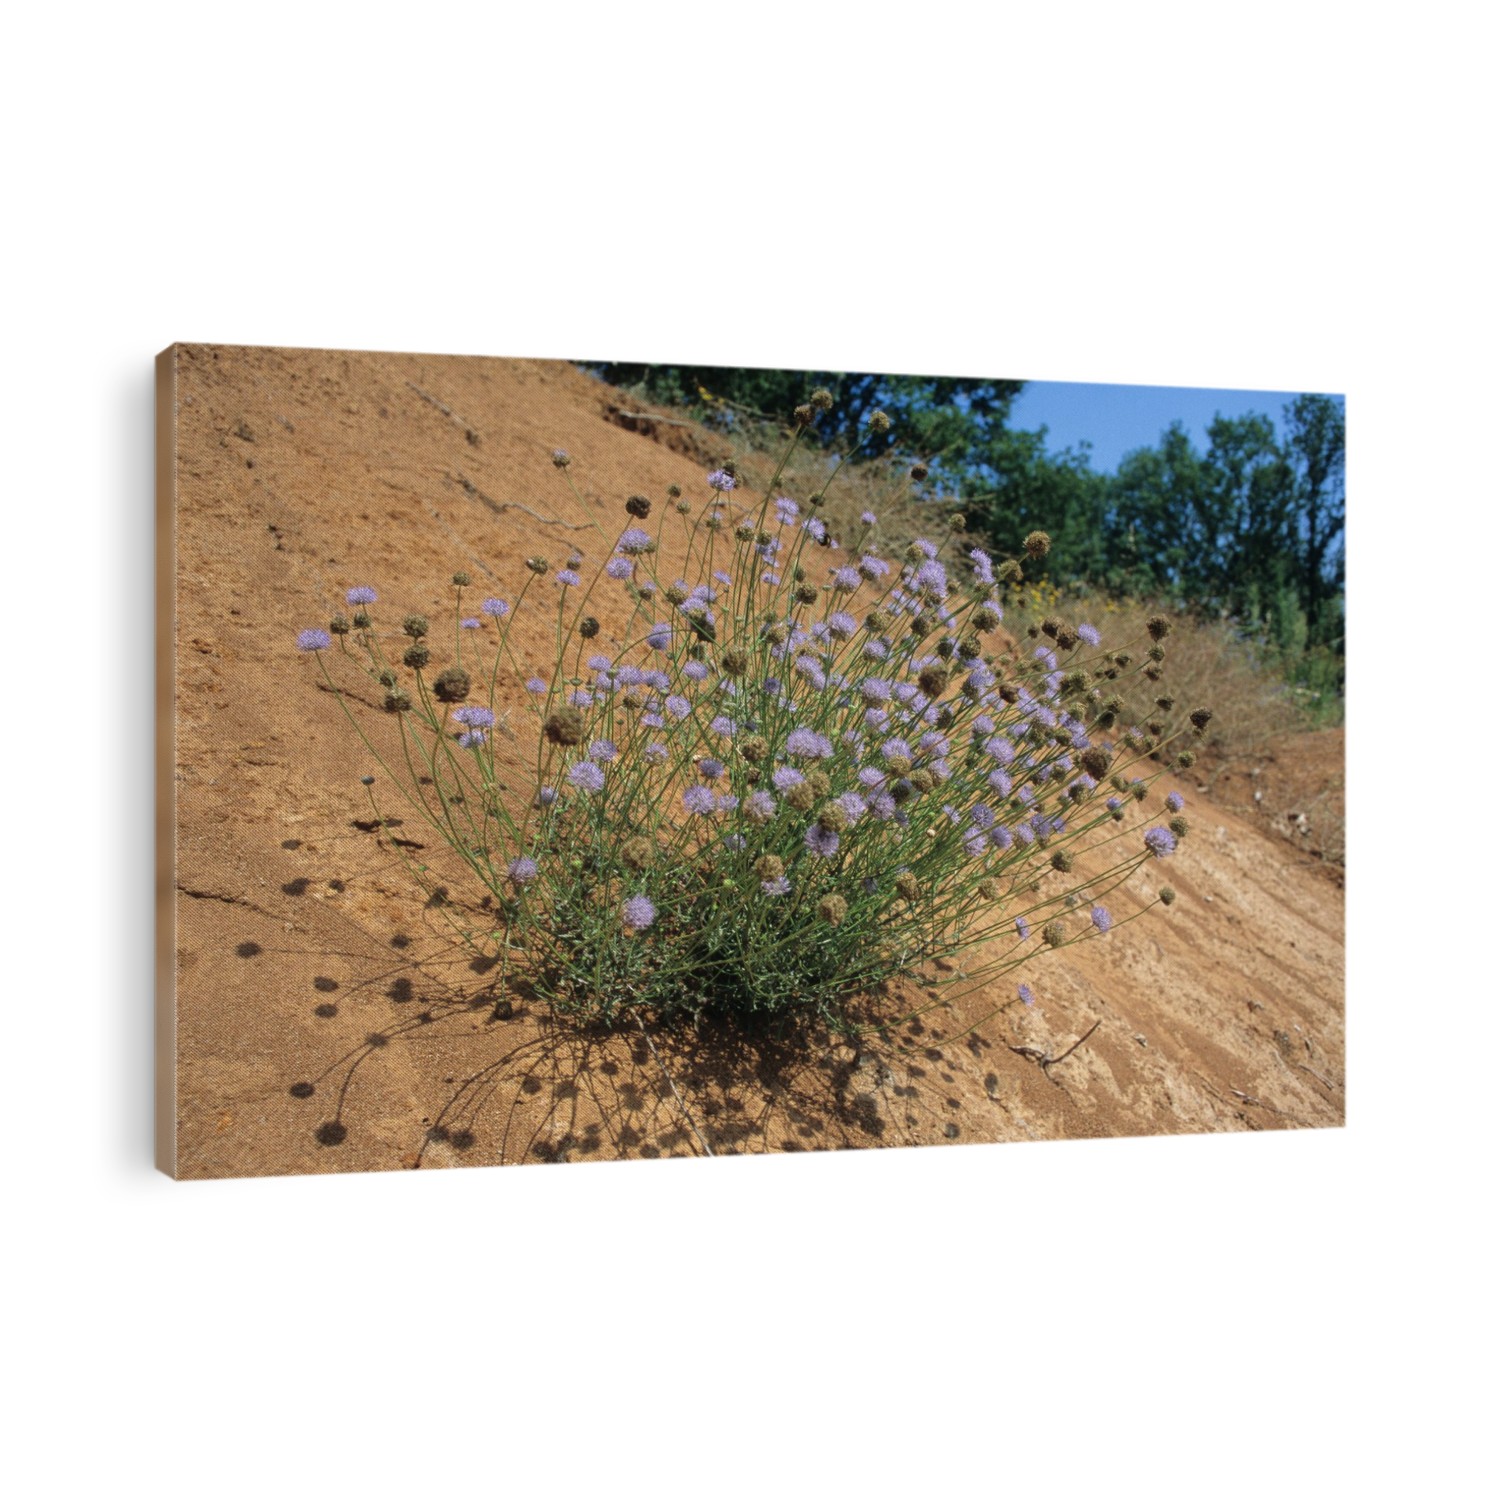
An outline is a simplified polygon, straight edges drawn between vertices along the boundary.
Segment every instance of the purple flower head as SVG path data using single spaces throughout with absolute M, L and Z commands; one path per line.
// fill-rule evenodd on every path
M 862 653 L 868 660 L 885 660 L 889 654 L 888 649 L 882 641 L 872 639 L 865 642 L 862 649 Z
M 837 803 L 842 807 L 851 825 L 858 821 L 867 812 L 867 802 L 857 794 L 851 791 L 846 791 L 836 798 Z
M 877 516 L 873 511 L 865 510 L 860 514 L 860 519 L 863 524 L 870 526 L 877 524 Z
M 1100 644 L 1101 638 L 1099 630 L 1091 624 L 1084 623 L 1077 626 L 1077 634 L 1082 641 L 1091 647 L 1096 647 Z
M 1175 813 L 1181 811 L 1185 804 L 1180 792 L 1174 791 L 1169 792 L 1165 800 L 1168 810 Z
M 895 817 L 898 809 L 893 796 L 888 791 L 878 791 L 869 800 L 869 812 L 880 821 L 889 821 Z
M 708 787 L 696 785 L 687 789 L 682 796 L 683 805 L 690 812 L 701 815 L 711 814 L 715 807 L 715 796 Z
M 644 895 L 638 894 L 626 900 L 622 908 L 623 923 L 626 927 L 637 931 L 649 928 L 656 918 L 656 909 L 651 901 Z
M 876 790 L 885 784 L 885 773 L 873 766 L 860 768 L 857 774 L 857 781 L 868 790 Z
M 971 809 L 970 816 L 975 826 L 982 830 L 987 830 L 994 826 L 995 820 L 995 815 L 992 809 L 984 804 L 978 804 Z
M 1024 916 L 1016 917 L 1015 923 L 1015 927 L 1020 940 L 1024 941 L 1029 938 L 1031 929 L 1027 920 Z
M 827 686 L 827 678 L 817 658 L 805 654 L 797 657 L 794 663 L 795 670 L 818 691 Z
M 559 571 L 556 575 L 556 581 L 565 587 L 571 587 L 578 586 L 581 581 L 580 575 L 572 569 L 566 568 Z
M 768 896 L 780 896 L 788 893 L 791 888 L 789 880 L 784 874 L 773 880 L 761 882 L 761 890 Z
M 633 571 L 633 566 L 629 559 L 622 557 L 614 557 L 607 562 L 604 569 L 606 576 L 617 581 L 623 581 L 631 578 Z
M 641 528 L 632 526 L 623 532 L 617 544 L 617 551 L 627 556 L 641 555 L 649 551 L 652 543 L 649 533 Z
M 1115 796 L 1111 796 L 1106 799 L 1105 805 L 1108 811 L 1113 812 L 1119 808 L 1122 804 L 1121 798 Z
M 697 769 L 706 781 L 713 782 L 724 774 L 724 766 L 722 762 L 711 757 L 703 757 L 697 763 Z
M 460 747 L 465 749 L 482 747 L 486 742 L 486 732 L 482 729 L 465 730 L 457 736 L 457 742 Z
M 788 525 L 795 521 L 800 514 L 800 509 L 796 502 L 785 496 L 778 496 L 774 503 L 774 508 L 779 524 Z
M 478 618 L 468 617 L 460 621 L 461 627 L 465 629 L 477 629 L 481 628 L 481 622 Z
M 689 660 L 682 668 L 684 675 L 696 682 L 702 682 L 709 676 L 709 670 L 703 662 L 696 660 Z
M 536 878 L 539 871 L 538 864 L 534 859 L 522 856 L 512 860 L 507 867 L 508 878 L 517 886 L 523 886 Z
M 923 557 L 929 560 L 936 558 L 938 548 L 930 540 L 923 538 L 918 538 L 912 544 Z
M 965 836 L 965 850 L 971 858 L 978 858 L 983 856 L 987 853 L 990 846 L 985 834 L 977 829 L 971 829 Z
M 845 565 L 835 570 L 832 581 L 836 589 L 842 592 L 852 593 L 860 587 L 861 581 L 861 575 L 856 567 Z
M 691 713 L 691 704 L 686 698 L 680 695 L 674 694 L 667 697 L 664 705 L 668 713 L 675 719 L 680 721 L 688 717 Z
M 739 808 L 739 798 L 733 794 L 721 793 L 717 799 L 717 810 L 731 812 Z
M 1112 925 L 1113 919 L 1107 908 L 1102 905 L 1095 904 L 1090 913 L 1093 926 L 1102 934 L 1107 933 Z
M 769 792 L 759 789 L 749 795 L 745 803 L 745 811 L 752 821 L 769 822 L 775 815 L 776 807 L 774 799 Z
M 972 728 L 977 736 L 991 734 L 995 727 L 995 721 L 987 715 L 979 715 L 972 721 Z
M 826 528 L 820 520 L 814 517 L 809 519 L 804 523 L 803 530 L 810 535 L 817 541 L 822 541 L 826 536 Z
M 1164 858 L 1172 854 L 1176 849 L 1177 841 L 1172 832 L 1164 827 L 1156 826 L 1147 830 L 1144 835 L 1145 846 L 1153 857 Z
M 510 604 L 503 599 L 496 597 L 489 597 L 482 602 L 480 607 L 482 613 L 498 618 L 505 618 L 510 612 Z
M 608 763 L 614 761 L 617 757 L 619 752 L 615 743 L 607 739 L 595 740 L 590 746 L 588 753 L 591 760 L 598 763 Z
M 545 694 L 548 690 L 546 682 L 539 677 L 533 676 L 527 680 L 525 687 L 528 692 L 538 695 Z
M 1013 838 L 1009 830 L 1003 826 L 998 824 L 989 830 L 989 840 L 994 847 L 1003 852 L 1012 846 Z
M 377 601 L 377 595 L 375 590 L 368 586 L 358 586 L 348 590 L 346 594 L 346 603 L 351 606 L 362 606 L 372 604 Z
M 810 729 L 799 727 L 789 734 L 786 745 L 787 752 L 791 755 L 806 759 L 821 759 L 830 757 L 834 754 L 832 745 L 828 738 Z
M 592 761 L 583 761 L 572 766 L 568 772 L 568 780 L 577 788 L 589 794 L 602 790 L 605 784 L 605 775 L 603 770 Z
M 588 658 L 586 664 L 590 670 L 600 674 L 609 672 L 613 664 L 608 656 L 597 653 Z
M 877 581 L 889 575 L 891 566 L 885 561 L 872 555 L 866 554 L 860 557 L 856 565 L 859 572 L 868 580 Z
M 737 727 L 734 720 L 724 715 L 718 715 L 711 720 L 709 728 L 712 733 L 728 738 L 734 736 Z
M 912 759 L 912 751 L 910 746 L 904 739 L 893 737 L 884 742 L 880 748 L 880 752 L 887 761 L 897 757 L 902 757 L 908 760 Z
M 721 492 L 727 492 L 733 490 L 736 485 L 736 479 L 724 469 L 720 468 L 712 471 L 707 475 L 707 482 L 710 487 Z
M 940 599 L 946 596 L 948 585 L 946 573 L 941 564 L 932 559 L 919 565 L 914 575 L 914 582 L 920 587 Z
M 314 628 L 301 631 L 297 637 L 296 646 L 299 652 L 316 652 L 328 648 L 331 644 L 331 638 L 328 632 L 321 629 Z
M 671 644 L 671 628 L 669 622 L 655 622 L 646 638 L 647 644 L 657 651 L 665 651 L 669 649 Z
M 818 857 L 831 859 L 839 851 L 840 839 L 838 833 L 823 828 L 815 823 L 808 828 L 804 837 L 805 846 Z
M 464 706 L 454 711 L 452 719 L 471 728 L 486 728 L 494 725 L 495 717 L 492 711 L 483 706 Z
M 656 740 L 647 744 L 642 751 L 643 758 L 650 764 L 657 765 L 664 763 L 668 757 L 668 750 L 666 745 Z
M 801 773 L 792 767 L 778 767 L 772 774 L 772 782 L 777 791 L 784 793 L 792 787 L 802 783 L 805 779 Z
M 549 807 L 555 804 L 558 798 L 558 793 L 556 788 L 549 786 L 541 786 L 538 791 L 536 801 L 539 807 Z
M 845 641 L 852 637 L 858 629 L 858 621 L 846 611 L 836 611 L 828 618 L 828 631 L 836 640 Z
M 970 551 L 969 556 L 972 563 L 975 579 L 982 584 L 989 585 L 994 583 L 993 565 L 990 556 L 981 549 L 975 548 Z
M 1029 1007 L 1034 1004 L 1034 996 L 1032 991 L 1028 985 L 1023 983 L 1018 986 L 1018 996 L 1024 1004 Z

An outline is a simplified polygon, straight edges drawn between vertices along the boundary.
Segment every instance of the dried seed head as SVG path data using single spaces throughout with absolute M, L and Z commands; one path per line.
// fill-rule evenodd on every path
M 528 570 L 537 575 L 545 574 L 548 570 L 548 564 L 545 558 L 538 556 L 533 556 L 526 559 L 525 564 Z
M 583 741 L 585 729 L 584 717 L 576 707 L 564 706 L 553 711 L 544 722 L 544 734 L 552 744 L 563 746 L 575 746 Z
M 1019 562 L 1015 559 L 1006 559 L 1000 565 L 996 574 L 1003 583 L 1020 584 L 1024 578 L 1023 570 Z
M 427 634 L 429 626 L 426 618 L 420 615 L 413 614 L 405 617 L 402 623 L 402 629 L 405 634 L 415 640 L 420 639 Z
M 768 854 L 760 857 L 754 865 L 755 874 L 761 881 L 774 881 L 785 875 L 785 864 L 778 856 Z
M 628 514 L 636 518 L 645 519 L 650 514 L 651 504 L 649 498 L 639 495 L 631 495 L 625 503 L 625 508 Z
M 1212 711 L 1203 707 L 1191 712 L 1190 721 L 1195 728 L 1201 731 L 1206 728 L 1212 717 Z
M 742 647 L 732 646 L 724 651 L 721 658 L 721 667 L 726 676 L 737 678 L 744 675 L 749 665 L 748 653 Z
M 1175 889 L 1169 886 L 1163 886 L 1159 892 L 1159 898 L 1163 905 L 1169 906 L 1175 902 L 1176 896 Z
M 806 784 L 811 786 L 817 798 L 823 798 L 828 796 L 831 790 L 831 781 L 827 773 L 819 768 L 813 768 L 806 773 Z
M 918 683 L 924 693 L 930 698 L 937 699 L 949 686 L 949 675 L 945 668 L 935 663 L 927 666 L 918 675 Z
M 887 414 L 879 409 L 870 413 L 866 421 L 872 433 L 877 436 L 883 435 L 889 432 L 891 427 L 891 420 Z
M 1001 616 L 993 605 L 986 603 L 974 611 L 972 622 L 976 630 L 987 632 L 994 630 L 1000 624 Z
M 806 780 L 789 787 L 784 794 L 784 801 L 797 812 L 806 812 L 811 810 L 817 800 L 818 794 Z
M 928 466 L 920 460 L 911 465 L 908 476 L 915 482 L 919 483 L 927 478 L 929 473 Z
M 386 694 L 384 700 L 384 707 L 387 712 L 396 713 L 409 710 L 412 705 L 410 695 L 403 689 L 397 687 L 389 690 Z
M 947 524 L 950 530 L 954 532 L 959 532 L 963 530 L 966 525 L 966 518 L 964 514 L 960 513 L 954 513 L 949 516 Z
M 783 645 L 788 638 L 789 633 L 785 624 L 778 622 L 766 627 L 765 634 L 767 639 L 776 645 Z
M 455 703 L 462 702 L 468 695 L 471 689 L 471 680 L 469 674 L 460 667 L 455 666 L 446 669 L 435 678 L 433 684 L 433 692 L 440 702 Z
M 1028 534 L 1024 541 L 1023 546 L 1028 556 L 1034 560 L 1038 560 L 1046 556 L 1050 550 L 1051 544 L 1051 537 L 1045 532 L 1038 529 Z
M 1176 759 L 1178 766 L 1184 769 L 1190 768 L 1196 761 L 1196 753 L 1190 749 L 1185 749 L 1179 753 Z
M 810 426 L 814 419 L 814 408 L 809 404 L 802 404 L 793 409 L 793 419 L 796 426 L 804 428 Z
M 1159 642 L 1169 634 L 1172 628 L 1171 622 L 1166 616 L 1156 615 L 1148 619 L 1146 625 L 1147 631 L 1153 641 Z
M 999 899 L 1000 893 L 1000 887 L 998 882 L 992 878 L 986 877 L 978 882 L 976 888 L 979 895 L 984 899 L 993 901 Z
M 667 485 L 666 493 L 669 499 L 677 500 L 682 494 L 682 490 L 680 486 L 675 483 Z
M 768 741 L 760 735 L 749 735 L 738 741 L 736 747 L 741 758 L 751 764 L 757 764 L 765 759 L 770 749 Z
M 332 635 L 341 636 L 349 634 L 351 628 L 348 620 L 343 615 L 336 615 L 329 621 L 329 630 Z
M 910 779 L 913 787 L 919 793 L 924 794 L 931 791 L 936 785 L 936 779 L 931 771 L 925 768 L 919 768 L 911 773 Z
M 1169 820 L 1168 827 L 1179 839 L 1185 839 L 1189 831 L 1189 822 L 1185 817 L 1177 816 Z
M 1073 869 L 1073 858 L 1069 852 L 1058 848 L 1051 856 L 1050 864 L 1054 870 L 1065 873 Z
M 654 846 L 651 840 L 643 836 L 636 836 L 625 841 L 620 848 L 620 855 L 622 862 L 627 868 L 637 871 L 645 869 L 651 861 L 654 851 Z
M 837 926 L 847 914 L 848 907 L 846 899 L 837 894 L 829 894 L 820 900 L 817 907 L 819 915 L 832 926 Z
M 839 833 L 846 831 L 849 826 L 849 816 L 845 808 L 838 801 L 825 804 L 820 810 L 817 817 L 818 826 L 828 832 Z
M 908 756 L 897 754 L 887 757 L 886 763 L 889 770 L 894 776 L 908 776 L 912 769 L 912 763 Z
M 1053 948 L 1058 948 L 1067 940 L 1063 924 L 1059 921 L 1051 921 L 1044 927 L 1042 935 L 1047 945 Z
M 935 649 L 937 655 L 944 660 L 951 660 L 956 652 L 956 642 L 952 636 L 945 636 L 938 641 Z
M 1110 761 L 1110 753 L 1104 746 L 1095 745 L 1084 751 L 1080 759 L 1084 769 L 1097 780 L 1103 778 L 1107 772 Z
M 421 670 L 429 663 L 431 656 L 429 649 L 419 642 L 415 642 L 403 652 L 403 662 L 406 666 L 415 670 Z
M 463 571 L 457 571 L 452 576 L 452 582 L 455 587 L 461 588 L 469 586 L 471 582 L 471 578 L 469 574 Z
M 1158 644 L 1154 644 L 1148 648 L 1147 655 L 1152 662 L 1159 663 L 1163 662 L 1166 654 L 1164 648 Z
M 393 669 L 385 668 L 378 673 L 376 679 L 380 685 L 386 688 L 395 688 L 399 679 Z
M 367 629 L 371 627 L 372 623 L 372 618 L 366 610 L 359 610 L 353 615 L 352 622 L 353 626 L 357 629 Z
M 578 634 L 585 639 L 592 639 L 600 633 L 600 623 L 595 617 L 586 616 L 578 624 Z
M 1072 650 L 1079 642 L 1080 638 L 1076 630 L 1070 625 L 1062 624 L 1056 632 L 1056 637 L 1059 647 L 1064 650 Z
M 795 588 L 793 596 L 797 602 L 804 604 L 811 604 L 816 602 L 818 598 L 818 591 L 816 587 L 808 583 L 802 583 Z
M 1157 707 L 1164 712 L 1170 712 L 1175 703 L 1175 699 L 1170 696 L 1164 695 L 1158 697 L 1155 701 Z
M 898 874 L 894 883 L 897 891 L 908 902 L 916 903 L 921 895 L 921 884 L 917 877 L 908 870 Z
M 681 606 L 689 596 L 689 591 L 680 584 L 674 583 L 663 592 L 668 602 L 674 606 Z
M 815 389 L 810 395 L 808 404 L 812 406 L 815 411 L 826 412 L 834 406 L 834 398 L 831 392 L 821 387 Z

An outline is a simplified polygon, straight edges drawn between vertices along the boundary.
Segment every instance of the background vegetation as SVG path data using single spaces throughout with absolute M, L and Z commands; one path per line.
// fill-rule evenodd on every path
M 1206 448 L 1199 448 L 1181 422 L 1170 425 L 1155 445 L 1127 453 L 1112 473 L 1093 469 L 1086 452 L 1049 452 L 1044 431 L 1020 431 L 1011 425 L 1012 408 L 1024 381 L 594 362 L 589 371 L 652 402 L 676 407 L 752 450 L 764 448 L 811 388 L 823 384 L 835 393 L 834 417 L 818 431 L 828 454 L 851 449 L 870 411 L 879 407 L 893 419 L 890 432 L 864 442 L 854 461 L 888 493 L 913 457 L 925 462 L 929 475 L 911 494 L 918 504 L 942 497 L 959 504 L 975 537 L 1004 554 L 1034 527 L 1049 531 L 1055 545 L 1040 574 L 1058 584 L 1120 600 L 1148 600 L 1226 624 L 1228 632 L 1300 690 L 1300 709 L 1320 724 L 1341 721 L 1344 647 L 1344 413 L 1329 395 L 1302 394 L 1282 409 L 1280 435 L 1269 415 L 1220 416 L 1208 427 Z

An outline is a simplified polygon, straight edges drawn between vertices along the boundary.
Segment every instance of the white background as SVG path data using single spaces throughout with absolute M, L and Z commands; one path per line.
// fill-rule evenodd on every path
M 264 1496 L 998 1493 L 1305 1496 L 1478 1492 L 1480 1431 L 1493 1419 L 1494 967 L 1465 970 L 1465 950 L 1492 946 L 1490 687 L 1493 622 L 1469 618 L 1494 592 L 1494 92 L 1478 6 L 1195 5 L 839 7 L 800 5 L 25 6 L 7 19 L 4 109 L 6 703 L 5 1241 L 7 1476 L 16 1495 Z M 1351 535 L 1349 1126 L 1335 1132 L 174 1186 L 149 1167 L 151 356 L 176 339 L 493 354 L 717 361 L 1348 392 Z

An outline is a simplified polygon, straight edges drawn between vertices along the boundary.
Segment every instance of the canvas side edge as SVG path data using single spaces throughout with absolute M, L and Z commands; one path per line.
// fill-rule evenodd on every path
M 155 1163 L 160 1172 L 177 1177 L 176 869 L 175 726 L 176 690 L 176 526 L 177 480 L 176 451 L 177 345 L 160 352 L 155 361 L 155 828 Z

